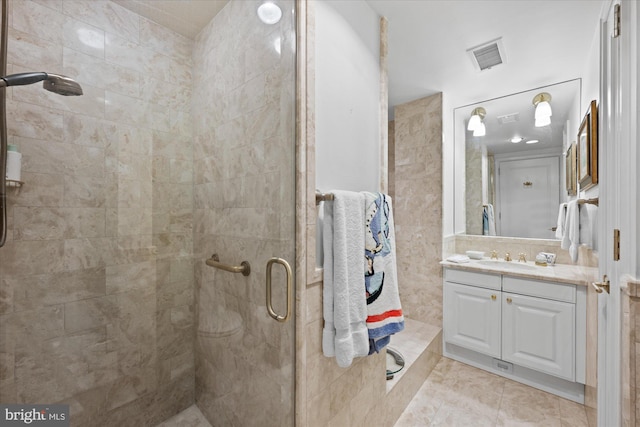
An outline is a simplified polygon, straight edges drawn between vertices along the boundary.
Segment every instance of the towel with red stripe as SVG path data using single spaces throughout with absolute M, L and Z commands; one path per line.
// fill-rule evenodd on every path
M 392 210 L 392 201 L 389 196 L 381 193 L 371 193 L 365 192 L 365 280 L 367 307 L 367 324 L 370 346 L 369 354 L 381 351 L 390 341 L 390 336 L 404 329 L 404 321 L 398 289 L 395 243 L 395 235 Z

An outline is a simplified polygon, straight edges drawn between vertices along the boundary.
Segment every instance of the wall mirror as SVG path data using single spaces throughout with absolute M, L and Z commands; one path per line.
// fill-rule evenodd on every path
M 456 174 L 456 191 L 464 192 L 464 197 L 456 197 L 464 203 L 455 207 L 464 211 L 466 234 L 548 239 L 554 239 L 559 204 L 567 200 L 565 152 L 575 140 L 580 111 L 581 79 L 574 79 L 460 107 L 454 109 L 456 160 L 456 170 L 466 172 Z M 550 121 L 544 113 L 537 119 L 534 98 L 546 100 L 548 96 L 539 94 L 548 94 L 552 114 Z M 471 131 L 468 126 L 474 112 L 479 113 L 482 130 Z

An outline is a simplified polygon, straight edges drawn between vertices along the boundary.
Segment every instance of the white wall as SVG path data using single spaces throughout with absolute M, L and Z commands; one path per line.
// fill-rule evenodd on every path
M 319 1 L 315 3 L 316 11 L 315 88 L 316 106 L 316 187 L 324 192 L 334 189 L 358 191 L 379 191 L 380 177 L 380 125 L 379 16 L 362 0 L 347 1 Z
M 600 36 L 599 31 L 594 31 L 594 35 L 589 53 L 585 62 L 583 75 L 582 92 L 580 111 L 580 116 L 574 127 L 575 139 L 577 139 L 577 133 L 580 125 L 587 111 L 592 100 L 596 100 L 599 107 L 600 103 Z M 598 208 L 592 205 L 583 205 L 580 209 L 580 221 L 581 225 L 580 234 L 580 242 L 589 244 L 596 253 L 598 250 L 597 231 L 598 212 Z M 578 194 L 580 198 L 595 198 L 599 196 L 599 184 L 585 191 L 580 190 Z M 581 226 L 586 223 L 588 226 Z

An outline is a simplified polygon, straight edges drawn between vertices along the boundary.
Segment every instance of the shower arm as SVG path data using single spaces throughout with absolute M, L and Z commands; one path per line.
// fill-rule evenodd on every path
M 0 91 L 0 247 L 5 245 L 7 234 L 7 216 L 6 183 L 7 140 L 6 102 L 6 88 L 1 88 Z M 8 18 L 8 11 L 7 0 L 2 0 L 2 19 L 0 31 L 0 66 L 0 75 L 6 76 L 7 60 Z

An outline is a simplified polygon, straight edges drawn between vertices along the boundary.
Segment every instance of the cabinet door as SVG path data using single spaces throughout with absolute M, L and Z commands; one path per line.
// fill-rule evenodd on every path
M 502 296 L 502 359 L 523 366 L 573 381 L 575 380 L 575 308 L 574 304 L 508 293 L 504 292 Z
M 499 291 L 445 282 L 444 289 L 444 305 L 443 330 L 445 342 L 454 344 L 494 357 L 500 357 L 500 322 L 501 318 L 500 297 L 501 292 Z

